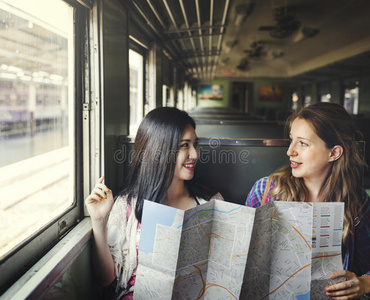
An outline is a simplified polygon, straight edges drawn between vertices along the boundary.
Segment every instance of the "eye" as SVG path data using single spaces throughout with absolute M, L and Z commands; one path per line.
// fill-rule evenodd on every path
M 180 144 L 180 148 L 185 148 L 189 147 L 189 144 L 187 143 L 182 143 L 184 144 Z
M 305 147 L 309 145 L 308 144 L 302 141 L 300 141 L 301 146 Z

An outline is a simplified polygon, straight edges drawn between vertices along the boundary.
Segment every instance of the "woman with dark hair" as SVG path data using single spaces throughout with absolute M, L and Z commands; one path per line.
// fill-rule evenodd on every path
M 93 266 L 98 284 L 103 287 L 115 287 L 115 298 L 121 299 L 132 299 L 135 280 L 135 274 L 138 263 L 137 257 L 140 234 L 141 220 L 144 200 L 148 200 L 185 210 L 193 207 L 211 199 L 222 199 L 221 195 L 212 189 L 201 186 L 192 180 L 194 175 L 194 168 L 199 157 L 198 140 L 195 131 L 195 122 L 186 112 L 170 107 L 161 107 L 153 110 L 146 115 L 140 125 L 135 139 L 133 159 L 131 163 L 129 182 L 127 186 L 114 201 L 112 193 L 103 183 L 104 177 L 100 178 L 95 187 L 85 202 L 91 218 L 94 237 Z
M 297 113 L 291 116 L 288 121 L 291 142 L 287 154 L 290 158 L 290 164 L 272 174 L 257 181 L 248 195 L 246 202 L 247 206 L 256 207 L 274 200 L 304 202 L 345 202 L 342 244 L 342 254 L 344 270 L 333 273 L 329 278 L 345 277 L 346 281 L 326 287 L 326 294 L 333 299 L 354 299 L 370 293 L 370 200 L 368 195 L 361 187 L 360 168 L 365 165 L 360 156 L 356 142 L 362 135 L 356 128 L 350 116 L 342 106 L 338 104 L 321 102 L 302 109 Z

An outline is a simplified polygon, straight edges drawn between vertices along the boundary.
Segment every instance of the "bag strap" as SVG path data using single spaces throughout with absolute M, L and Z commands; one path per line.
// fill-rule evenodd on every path
M 272 179 L 271 176 L 269 176 L 267 181 L 263 196 L 261 203 L 261 206 L 265 204 L 266 198 L 268 194 L 271 184 Z

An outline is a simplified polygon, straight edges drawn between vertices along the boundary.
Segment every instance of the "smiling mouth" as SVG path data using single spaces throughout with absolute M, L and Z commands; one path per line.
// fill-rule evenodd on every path
M 195 167 L 195 163 L 186 163 L 188 164 L 184 164 L 184 167 L 189 170 L 192 170 L 193 171 Z
M 296 168 L 300 166 L 302 164 L 300 163 L 296 163 L 298 162 L 291 161 L 291 168 Z

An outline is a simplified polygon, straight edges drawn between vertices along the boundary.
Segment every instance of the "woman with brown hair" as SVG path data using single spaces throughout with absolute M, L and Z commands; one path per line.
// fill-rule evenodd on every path
M 351 117 L 341 105 L 332 103 L 320 103 L 304 108 L 289 118 L 290 138 L 291 142 L 287 154 L 290 158 L 290 163 L 274 173 L 257 181 L 248 195 L 246 202 L 246 206 L 257 207 L 264 203 L 277 200 L 284 201 L 309 202 L 345 202 L 345 207 L 342 244 L 343 270 L 331 274 L 330 278 L 346 277 L 346 281 L 326 287 L 326 294 L 333 299 L 357 299 L 370 293 L 370 201 L 369 197 L 361 187 L 361 181 L 360 170 L 365 164 L 361 159 L 356 142 L 362 135 L 357 131 Z

